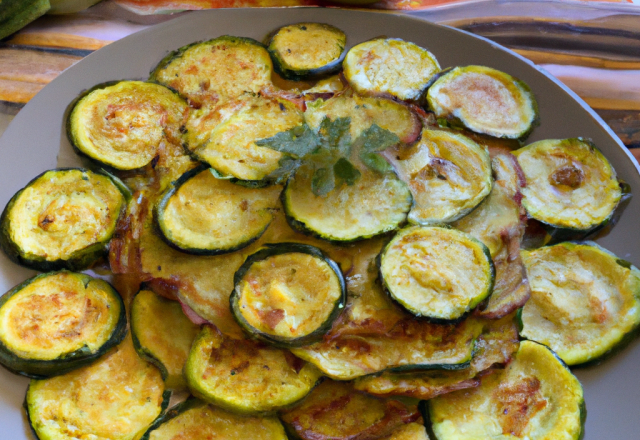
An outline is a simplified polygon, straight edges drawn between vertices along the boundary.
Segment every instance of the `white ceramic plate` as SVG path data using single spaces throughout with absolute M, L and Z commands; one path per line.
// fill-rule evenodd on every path
M 597 242 L 640 267 L 640 178 L 637 164 L 613 133 L 587 105 L 568 89 L 521 57 L 491 42 L 457 30 L 431 24 L 411 17 L 380 13 L 326 9 L 229 9 L 193 13 L 153 27 L 114 43 L 90 55 L 69 69 L 45 88 L 17 115 L 0 140 L 0 207 L 4 207 L 12 195 L 38 174 L 57 165 L 57 156 L 61 153 L 60 162 L 67 164 L 74 159 L 64 131 L 64 116 L 67 105 L 82 91 L 102 82 L 121 79 L 146 79 L 150 71 L 168 52 L 191 42 L 213 38 L 225 34 L 263 39 L 267 33 L 283 25 L 304 21 L 317 21 L 333 24 L 347 33 L 349 46 L 380 35 L 405 39 L 427 48 L 436 56 L 443 67 L 459 65 L 482 64 L 502 70 L 525 81 L 535 93 L 540 106 L 541 124 L 527 141 L 549 138 L 588 137 L 604 152 L 622 178 L 630 184 L 635 197 L 612 233 Z M 585 440 L 615 439 L 628 440 L 640 438 L 640 345 L 637 341 L 603 366 L 575 371 L 584 386 L 588 414 Z M 32 438 L 21 407 L 29 380 L 11 374 L 0 368 L 0 439 L 21 440 Z M 10 263 L 2 253 L 0 259 L 0 292 L 4 292 L 35 273 Z

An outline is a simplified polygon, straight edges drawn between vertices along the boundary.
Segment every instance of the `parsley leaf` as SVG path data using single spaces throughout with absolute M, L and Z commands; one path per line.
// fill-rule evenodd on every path
M 382 151 L 393 145 L 397 144 L 400 140 L 397 135 L 388 130 L 381 128 L 377 124 L 373 124 L 361 133 L 359 137 L 353 142 L 353 147 L 361 148 L 368 152 L 375 152 Z
M 361 160 L 368 168 L 381 173 L 385 173 L 393 170 L 392 166 L 388 163 L 386 159 L 379 154 L 374 152 L 361 151 L 359 156 Z
M 335 178 L 333 168 L 320 168 L 315 170 L 312 180 L 311 185 L 312 192 L 317 196 L 324 196 L 328 193 L 335 188 Z
M 301 158 L 315 151 L 321 144 L 318 134 L 305 123 L 286 131 L 278 133 L 270 138 L 262 139 L 255 142 L 256 145 L 270 148 L 290 155 L 295 158 Z
M 333 166 L 334 173 L 336 177 L 350 186 L 354 184 L 360 178 L 361 174 L 354 166 L 353 164 L 343 157 L 341 157 Z

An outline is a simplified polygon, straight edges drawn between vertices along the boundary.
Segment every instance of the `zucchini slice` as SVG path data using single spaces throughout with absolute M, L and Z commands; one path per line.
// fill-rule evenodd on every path
M 491 161 L 486 150 L 464 135 L 448 131 L 423 129 L 420 141 L 409 147 L 401 145 L 391 148 L 384 154 L 394 166 L 399 176 L 410 187 L 414 202 L 408 218 L 411 223 L 424 225 L 454 221 L 466 215 L 482 202 L 490 192 L 493 184 Z
M 216 255 L 230 252 L 246 247 L 262 235 L 273 219 L 272 211 L 277 207 L 277 199 L 273 197 L 273 192 L 268 190 L 248 188 L 215 177 L 211 170 L 200 167 L 185 174 L 170 186 L 161 197 L 155 208 L 155 221 L 162 236 L 169 245 L 183 252 L 199 255 Z
M 634 331 L 640 324 L 640 271 L 594 243 L 562 243 L 530 251 L 522 251 L 522 256 L 528 273 L 532 291 L 531 298 L 524 306 L 520 313 L 522 327 L 521 336 L 549 346 L 570 366 L 599 360 L 633 335 Z
M 324 440 L 379 439 L 390 435 L 397 429 L 408 423 L 416 422 L 422 418 L 416 405 L 407 404 L 391 399 L 383 400 L 361 393 L 354 392 L 353 386 L 349 383 L 325 380 L 297 407 L 282 414 L 281 418 L 292 437 L 304 440 Z
M 254 417 L 240 416 L 225 411 L 194 398 L 190 398 L 180 404 L 172 408 L 147 431 L 141 440 L 174 440 L 189 439 L 193 440 L 202 439 L 231 440 L 241 439 L 262 440 L 288 440 L 280 420 L 274 417 Z
M 193 341 L 199 331 L 200 327 L 192 323 L 183 312 L 180 303 L 163 298 L 149 290 L 142 290 L 135 295 L 131 305 L 130 317 L 131 333 L 134 346 L 139 355 L 159 368 L 165 381 L 167 389 L 183 389 L 187 387 L 182 372 L 184 366 Z
M 236 98 L 247 92 L 257 93 L 263 88 L 271 85 L 273 66 L 271 59 L 264 45 L 250 38 L 227 36 L 222 36 L 211 40 L 191 44 L 178 49 L 165 57 L 152 72 L 150 79 L 178 91 L 183 96 L 187 98 L 193 105 L 198 106 Z
M 270 148 L 256 145 L 255 141 L 267 138 L 300 125 L 305 121 L 302 111 L 291 102 L 283 99 L 258 95 L 246 95 L 237 100 L 230 101 L 215 107 L 204 107 L 191 113 L 187 123 L 184 138 L 187 148 L 197 159 L 210 165 L 222 175 L 250 181 L 255 184 L 262 180 L 279 168 L 283 153 Z
M 163 143 L 180 143 L 180 128 L 184 123 L 188 110 L 187 103 L 175 93 L 162 85 L 137 81 L 122 81 L 97 86 L 80 98 L 71 111 L 67 123 L 67 133 L 70 141 L 77 151 L 101 163 L 120 170 L 131 170 L 143 167 L 150 163 L 156 156 Z
M 490 254 L 486 246 L 476 239 L 460 231 L 438 227 L 411 227 L 400 231 L 388 244 L 380 255 L 380 277 L 391 297 L 412 314 L 423 317 L 437 323 L 456 322 L 491 294 L 495 276 L 495 271 Z
M 63 271 L 43 274 L 27 280 L 0 297 L 0 363 L 12 371 L 30 377 L 39 378 L 62 374 L 90 363 L 121 342 L 126 333 L 126 316 L 123 301 L 113 287 L 106 282 L 84 274 Z
M 555 240 L 582 238 L 606 224 L 612 216 L 622 194 L 621 189 L 614 170 L 608 161 L 591 142 L 580 138 L 538 141 L 514 152 L 526 178 L 527 184 L 522 190 L 523 196 L 522 202 L 529 216 L 551 227 Z
M 192 393 L 206 401 L 224 409 L 242 414 L 269 413 L 283 408 L 296 402 L 304 397 L 313 389 L 322 374 L 314 367 L 300 360 L 287 351 L 281 349 L 265 346 L 250 340 L 224 337 L 212 326 L 204 326 L 192 346 L 185 368 L 185 376 Z
M 389 435 L 380 439 L 381 440 L 430 440 L 424 425 L 422 422 L 418 423 L 412 422 L 403 425 L 397 428 Z
M 515 357 L 505 370 L 482 378 L 482 383 L 478 388 L 442 395 L 428 401 L 426 419 L 430 419 L 430 428 L 435 440 L 519 439 L 538 440 L 546 439 L 563 440 L 578 440 L 581 436 L 586 415 L 582 388 L 578 380 L 555 354 L 545 346 L 529 341 L 523 341 Z
M 398 39 L 380 38 L 364 42 L 355 46 L 348 51 L 343 66 L 345 78 L 357 92 L 365 94 L 388 95 L 404 100 L 418 100 L 434 76 L 440 71 L 440 67 L 435 57 L 427 50 L 413 43 Z
M 428 105 L 438 119 L 455 127 L 464 127 L 474 132 L 501 138 L 524 139 L 538 122 L 538 110 L 535 98 L 527 85 L 523 82 L 505 73 L 489 67 L 481 66 L 467 66 L 465 67 L 456 67 L 443 73 L 429 88 L 427 92 Z
M 280 28 L 271 39 L 268 46 L 268 50 L 273 60 L 275 69 L 282 77 L 292 80 L 303 80 L 325 75 L 329 75 L 339 71 L 345 54 L 346 36 L 343 31 L 328 24 L 316 23 L 298 23 Z
M 294 243 L 282 243 L 275 245 L 270 245 L 249 256 L 234 276 L 234 289 L 230 298 L 231 309 L 237 321 L 250 335 L 269 343 L 286 347 L 306 345 L 319 340 L 329 329 L 344 307 L 346 299 L 346 285 L 339 266 L 316 247 Z
M 107 245 L 115 230 L 118 218 L 125 205 L 125 197 L 112 178 L 83 169 L 57 169 L 47 171 L 33 179 L 9 201 L 0 218 L 0 245 L 7 255 L 18 264 L 41 271 L 50 271 L 62 269 L 77 270 L 85 269 L 107 253 Z
M 328 240 L 338 242 L 351 242 L 365 239 L 397 229 L 405 220 L 412 203 L 411 194 L 407 186 L 392 173 L 381 174 L 363 169 L 360 179 L 353 186 L 342 185 L 323 196 L 317 196 L 312 191 L 312 177 L 306 168 L 301 168 L 289 178 L 282 194 L 282 202 L 290 225 L 295 229 Z
M 30 425 L 38 440 L 93 439 L 132 440 L 139 438 L 166 408 L 169 402 L 170 393 L 164 391 L 164 384 L 159 370 L 139 357 L 134 349 L 131 338 L 127 337 L 119 346 L 95 363 L 91 365 L 64 375 L 42 380 L 32 380 L 27 390 L 25 405 Z

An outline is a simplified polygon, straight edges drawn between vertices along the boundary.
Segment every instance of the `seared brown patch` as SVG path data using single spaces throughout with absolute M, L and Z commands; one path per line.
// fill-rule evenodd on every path
M 530 420 L 541 410 L 547 406 L 547 402 L 542 396 L 540 392 L 540 380 L 534 377 L 528 377 L 519 380 L 517 383 L 502 383 L 494 393 L 493 398 L 498 401 L 497 406 L 499 410 L 498 417 L 504 435 L 513 435 L 520 438 Z
M 568 165 L 558 169 L 553 173 L 549 177 L 551 184 L 557 187 L 565 186 L 571 189 L 576 189 L 581 186 L 585 178 L 584 173 L 582 170 L 572 165 Z

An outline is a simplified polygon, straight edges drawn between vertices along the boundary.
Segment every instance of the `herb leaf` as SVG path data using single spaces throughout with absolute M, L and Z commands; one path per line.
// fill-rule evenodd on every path
M 378 153 L 374 152 L 361 151 L 360 156 L 361 161 L 369 168 L 380 173 L 385 173 L 393 170 L 392 166 Z
M 357 147 L 369 152 L 375 152 L 382 151 L 391 146 L 397 144 L 400 140 L 397 135 L 388 130 L 381 128 L 377 124 L 373 124 L 361 133 L 359 137 L 353 143 L 354 147 Z
M 355 168 L 352 163 L 343 157 L 342 157 L 334 164 L 333 169 L 336 177 L 350 186 L 354 184 L 360 177 L 361 175 L 360 171 Z
M 328 193 L 335 188 L 335 178 L 334 173 L 332 168 L 318 168 L 314 173 L 311 184 L 311 188 L 313 193 L 317 196 L 324 196 Z
M 303 124 L 286 131 L 280 132 L 269 138 L 258 140 L 254 144 L 270 148 L 290 155 L 295 158 L 301 158 L 313 152 L 321 145 L 321 141 L 315 131 L 310 128 L 305 122 Z
M 326 116 L 322 121 L 320 126 L 319 133 L 323 138 L 327 147 L 334 150 L 339 154 L 343 156 L 348 156 L 350 152 L 351 142 L 350 130 L 351 117 L 339 117 L 332 121 Z

